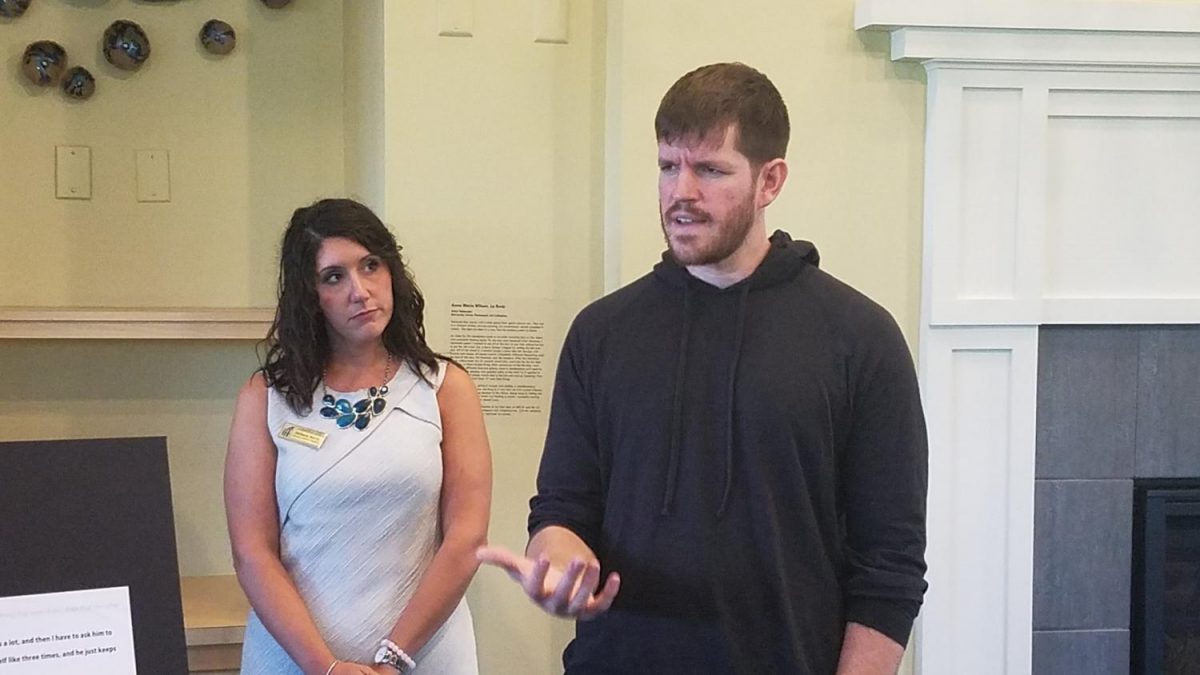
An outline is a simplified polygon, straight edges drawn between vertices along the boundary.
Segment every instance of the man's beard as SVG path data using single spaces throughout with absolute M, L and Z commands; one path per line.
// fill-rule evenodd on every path
M 676 263 L 685 266 L 700 266 L 716 264 L 732 256 L 741 246 L 747 237 L 754 223 L 754 209 L 753 192 L 750 192 L 742 202 L 737 205 L 724 222 L 716 222 L 705 212 L 678 205 L 674 205 L 664 213 L 660 207 L 660 222 L 669 251 Z M 694 215 L 709 221 L 696 229 L 704 230 L 697 239 L 706 242 L 699 246 L 677 246 L 668 233 L 668 220 L 681 213 Z M 708 233 L 715 234 L 714 239 L 701 238 Z

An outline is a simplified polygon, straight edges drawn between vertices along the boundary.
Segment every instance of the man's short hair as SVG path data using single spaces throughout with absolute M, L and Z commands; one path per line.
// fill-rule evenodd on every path
M 736 148 L 757 167 L 773 159 L 785 157 L 790 131 L 787 109 L 778 90 L 764 74 L 742 63 L 719 63 L 701 67 L 688 73 L 675 82 L 662 99 L 655 118 L 655 131 L 659 141 L 689 143 L 703 140 L 735 123 L 738 133 Z

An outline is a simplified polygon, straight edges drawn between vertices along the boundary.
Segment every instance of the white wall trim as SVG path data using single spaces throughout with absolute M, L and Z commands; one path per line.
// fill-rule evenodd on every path
M 1070 289 L 1057 288 L 1054 273 L 1079 267 L 1071 259 L 1076 249 L 1048 242 L 1064 225 L 1049 218 L 1048 185 L 1055 181 L 1055 168 L 1086 182 L 1088 172 L 1108 170 L 1072 160 L 1053 150 L 1052 130 L 1083 125 L 1085 120 L 1106 120 L 1130 134 L 1157 121 L 1173 120 L 1181 137 L 1200 140 L 1200 72 L 1130 72 L 948 68 L 939 62 L 928 63 L 930 86 L 928 103 L 925 235 L 931 244 L 926 273 L 932 276 L 930 318 L 934 325 L 1032 325 L 1067 322 L 1112 323 L 1117 316 L 1130 323 L 1190 323 L 1200 321 L 1200 265 L 1183 257 L 1176 258 L 1177 271 L 1142 258 L 1143 267 L 1130 273 L 1146 277 L 1143 287 L 1120 288 L 1108 282 L 1094 286 L 1098 272 L 1090 272 L 1091 279 L 1067 280 Z M 997 233 L 990 224 L 971 221 L 972 184 L 989 191 L 1014 188 L 1010 197 L 1015 213 L 1011 236 L 1016 257 L 1005 269 L 1011 276 L 993 292 L 981 292 L 960 278 L 964 259 L 994 260 Z M 1012 122 L 1010 145 L 1018 150 L 1015 164 L 996 163 L 994 153 L 984 156 L 981 165 L 972 164 L 972 152 L 989 138 L 973 138 L 962 126 L 981 114 Z M 1174 205 L 1164 200 L 1143 209 L 1147 219 L 1186 220 L 1196 207 L 1185 203 Z M 971 110 L 969 101 L 1000 90 L 1020 92 L 1007 103 L 1009 110 Z M 1181 170 L 1200 179 L 1200 167 L 1189 153 L 1163 160 L 1157 170 L 1168 175 Z M 1126 274 L 1130 264 L 1123 251 L 1110 249 L 1107 260 L 1098 260 L 1092 267 L 1111 266 L 1112 274 Z M 1150 236 L 1172 239 L 1179 249 L 1195 247 L 1182 229 L 1164 226 Z M 1171 241 L 1162 241 L 1160 254 L 1171 254 Z M 986 237 L 969 239 L 982 226 Z M 991 108 L 1005 105 L 997 98 Z M 1124 235 L 1138 241 L 1134 231 Z M 1112 194 L 1095 196 L 1114 200 Z
M 933 59 L 1001 63 L 1079 64 L 1107 64 L 1129 66 L 1168 66 L 1174 68 L 1200 66 L 1200 36 L 1186 33 L 1157 34 L 1141 33 L 1124 33 L 1099 36 L 1094 33 L 1076 31 L 975 28 L 965 29 L 911 27 L 894 29 L 891 55 L 894 60 L 924 61 Z
M 1032 627 L 1034 451 L 1036 436 L 1037 327 L 928 327 L 922 332 L 919 364 L 930 443 L 930 486 L 928 502 L 929 545 L 927 552 L 929 590 L 918 627 L 916 667 L 923 674 L 1013 675 L 1030 672 Z
M 1194 3 L 974 0 L 860 0 L 856 8 L 856 29 L 890 31 L 892 59 L 923 61 L 928 75 L 925 162 L 920 377 L 930 436 L 929 590 L 917 629 L 916 666 L 920 675 L 1027 675 L 1032 669 L 1033 498 L 1036 433 L 1037 344 L 1040 325 L 1059 323 L 1200 323 L 1200 190 L 1200 64 L 1200 5 Z
M 855 29 L 889 30 L 905 27 L 968 29 L 984 29 L 1091 31 L 1129 33 L 1200 33 L 1200 6 L 1191 3 L 1140 1 L 1131 2 L 1050 0 L 1045 2 L 1030 0 L 861 0 L 856 4 Z

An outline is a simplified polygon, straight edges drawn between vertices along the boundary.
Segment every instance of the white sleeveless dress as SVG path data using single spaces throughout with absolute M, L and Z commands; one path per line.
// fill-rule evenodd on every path
M 281 558 L 326 643 L 339 660 L 371 663 L 381 638 L 387 635 L 414 592 L 441 541 L 439 502 L 442 478 L 441 419 L 436 395 L 446 372 L 441 362 L 429 385 L 403 365 L 388 384 L 387 408 L 363 430 L 338 428 L 334 420 L 320 416 L 322 388 L 316 390 L 311 414 L 297 417 L 275 389 L 268 389 L 268 426 L 278 449 L 275 485 L 279 509 Z M 415 672 L 422 675 L 478 675 L 477 656 L 471 616 L 464 598 L 444 625 L 414 657 L 418 665 Z M 242 675 L 303 675 L 300 670 L 251 610 L 244 635 Z M 328 433 L 319 450 L 279 436 L 287 424 Z M 330 393 L 353 403 L 366 396 L 366 390 Z

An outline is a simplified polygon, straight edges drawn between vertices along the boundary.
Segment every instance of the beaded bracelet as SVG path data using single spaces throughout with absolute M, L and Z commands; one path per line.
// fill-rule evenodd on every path
M 416 666 L 416 662 L 394 642 L 387 638 L 383 638 L 380 642 L 380 647 L 375 657 L 375 664 L 385 664 L 394 667 L 403 675 L 411 672 Z

